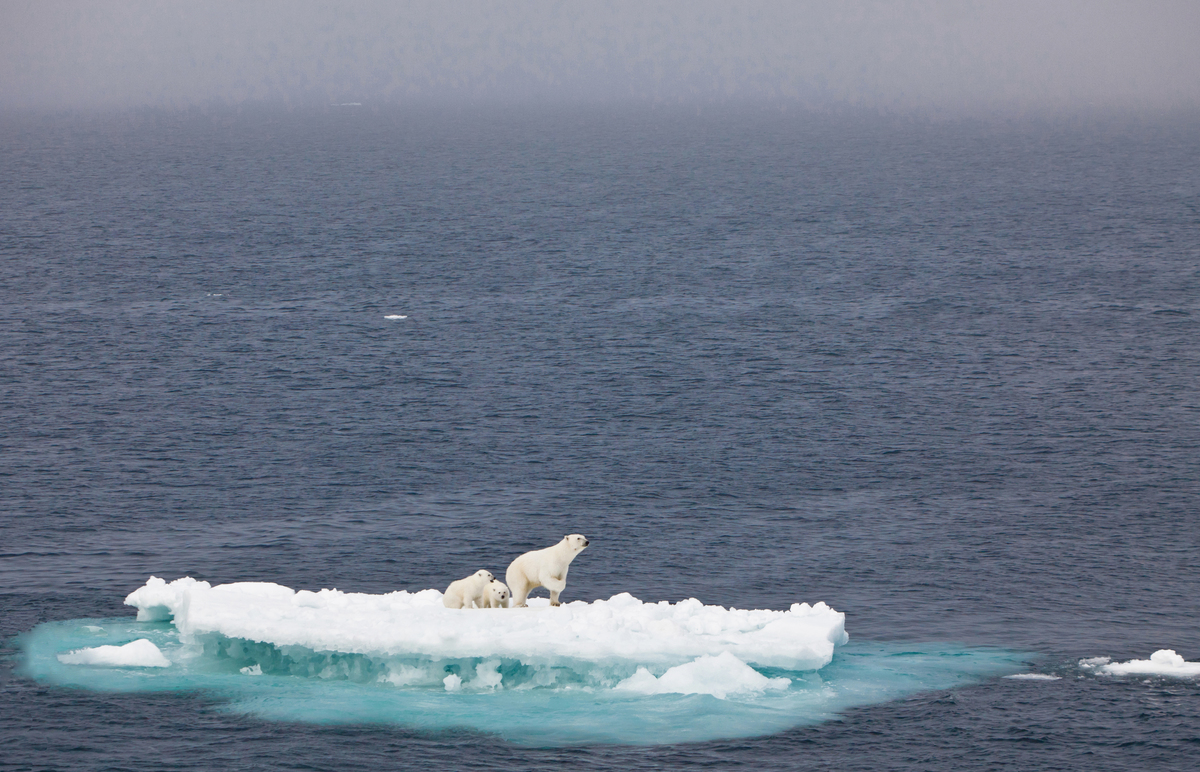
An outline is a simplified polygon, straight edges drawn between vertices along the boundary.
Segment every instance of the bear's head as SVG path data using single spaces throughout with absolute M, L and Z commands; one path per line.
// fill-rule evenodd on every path
M 493 579 L 488 586 L 491 596 L 502 603 L 506 602 L 510 596 L 510 592 L 507 586 L 503 583 Z
M 495 581 L 493 574 L 486 570 L 478 570 L 474 575 L 474 576 L 487 582 Z
M 572 552 L 577 553 L 586 548 L 589 544 L 589 540 L 581 534 L 571 534 L 564 537 L 564 542 L 568 545 Z

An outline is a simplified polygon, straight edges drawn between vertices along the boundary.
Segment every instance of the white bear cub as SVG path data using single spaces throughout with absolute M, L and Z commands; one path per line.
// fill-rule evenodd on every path
M 510 591 L 506 584 L 494 579 L 487 584 L 487 589 L 486 608 L 507 608 L 509 599 L 511 595 Z
M 525 553 L 514 560 L 507 569 L 506 580 L 512 594 L 511 607 L 525 607 L 529 592 L 539 586 L 546 587 L 550 592 L 551 606 L 560 606 L 559 595 L 565 588 L 569 564 L 590 542 L 582 534 L 572 534 L 564 537 L 562 541 L 548 548 Z
M 481 570 L 468 577 L 452 582 L 447 589 L 443 598 L 444 607 L 455 609 L 470 608 L 486 608 L 488 601 L 488 584 L 495 581 L 494 576 L 486 570 Z

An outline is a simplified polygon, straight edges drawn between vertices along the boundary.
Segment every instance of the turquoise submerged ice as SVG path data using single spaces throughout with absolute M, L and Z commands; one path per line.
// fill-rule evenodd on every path
M 840 710 L 1017 671 L 1022 657 L 1011 653 L 953 647 L 848 643 L 842 614 L 823 605 L 796 604 L 786 611 L 728 609 L 695 601 L 645 603 L 626 594 L 600 601 L 523 609 L 453 610 L 444 608 L 437 590 L 383 595 L 296 591 L 274 584 L 252 583 L 215 586 L 188 578 L 169 583 L 153 579 L 126 600 L 138 609 L 138 620 L 81 620 L 43 625 L 24 637 L 25 670 L 39 680 L 100 690 L 138 691 L 203 690 L 235 710 L 268 718 L 333 723 L 389 723 L 429 730 L 469 727 L 520 743 L 552 745 L 592 742 L 665 743 L 768 734 L 834 717 Z

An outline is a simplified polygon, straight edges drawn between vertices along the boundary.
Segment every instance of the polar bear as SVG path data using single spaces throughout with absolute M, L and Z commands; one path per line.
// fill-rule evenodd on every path
M 522 554 L 511 563 L 506 572 L 506 581 L 512 593 L 511 607 L 525 607 L 529 591 L 541 585 L 550 591 L 551 606 L 560 606 L 559 595 L 565 588 L 569 564 L 590 542 L 582 534 L 569 534 L 556 544 L 547 548 Z
M 443 598 L 444 607 L 455 609 L 470 608 L 485 608 L 487 601 L 487 585 L 495 580 L 493 575 L 489 571 L 480 570 L 471 576 L 452 582 L 447 589 Z
M 487 595 L 485 600 L 486 604 L 485 608 L 507 608 L 511 593 L 506 584 L 494 579 L 487 584 L 486 589 Z

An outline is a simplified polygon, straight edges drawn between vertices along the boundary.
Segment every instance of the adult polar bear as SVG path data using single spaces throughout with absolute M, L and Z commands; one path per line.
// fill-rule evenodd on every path
M 506 572 L 506 582 L 512 595 L 511 607 L 525 607 L 529 592 L 539 586 L 546 587 L 550 592 L 551 606 L 560 606 L 559 595 L 565 588 L 569 564 L 590 542 L 582 534 L 569 534 L 556 544 L 547 548 L 522 554 L 511 563 Z

